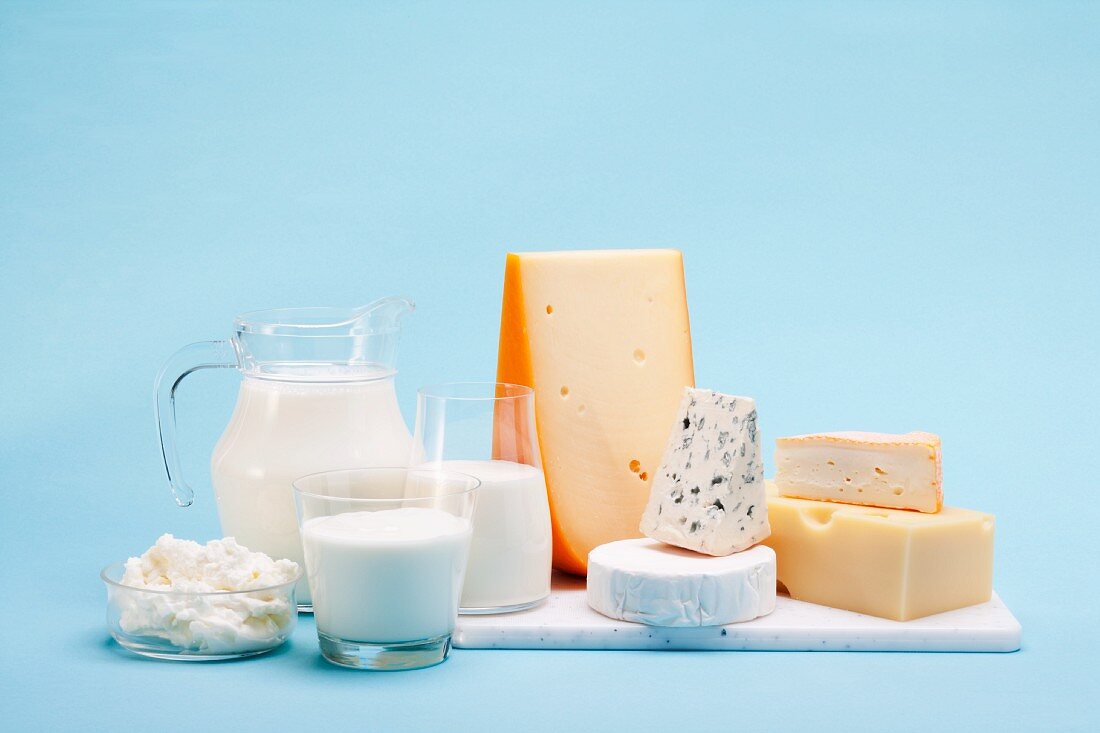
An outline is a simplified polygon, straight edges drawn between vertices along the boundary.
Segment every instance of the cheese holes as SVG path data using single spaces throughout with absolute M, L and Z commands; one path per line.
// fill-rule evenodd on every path
M 629 468 L 632 472 L 637 473 L 640 471 L 640 462 L 636 459 L 630 461 Z
M 887 472 L 880 468 L 881 467 L 876 466 L 875 468 L 874 466 L 874 471 L 876 474 L 881 476 L 886 475 Z
M 559 391 L 562 398 L 564 399 L 568 397 L 570 392 L 569 388 L 566 386 L 562 386 Z
M 824 506 L 822 507 L 815 507 L 805 510 L 802 515 L 808 522 L 814 525 L 819 525 L 823 526 L 829 524 L 833 517 L 833 508 Z
M 899 496 L 900 496 L 904 493 L 904 489 L 901 487 L 895 487 L 893 490 L 894 495 Z
M 552 315 L 554 311 L 554 310 L 553 306 L 548 304 L 549 305 L 546 305 L 545 311 L 547 315 Z
M 646 355 L 643 349 L 638 348 L 633 351 L 633 358 L 636 363 L 640 365 L 644 364 L 646 360 Z
M 643 481 L 647 480 L 648 476 L 647 472 L 643 471 L 639 473 L 639 478 Z
M 836 465 L 834 461 L 830 460 L 828 462 L 827 460 L 827 465 L 831 466 L 835 466 Z

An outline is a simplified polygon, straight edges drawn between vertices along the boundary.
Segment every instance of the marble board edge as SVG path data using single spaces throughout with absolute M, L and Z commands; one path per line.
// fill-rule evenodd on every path
M 739 651 L 853 651 L 1010 653 L 1021 649 L 1022 627 L 995 592 L 989 602 L 907 622 L 892 621 L 780 597 L 774 613 L 753 621 L 723 626 L 692 628 L 665 628 L 609 619 L 588 608 L 582 583 L 556 581 L 550 598 L 542 606 L 521 613 L 481 616 L 460 616 L 454 636 L 454 646 L 461 649 Z

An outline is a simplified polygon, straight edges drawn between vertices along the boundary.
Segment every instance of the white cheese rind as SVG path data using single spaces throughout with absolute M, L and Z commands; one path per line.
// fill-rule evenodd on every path
M 607 617 L 655 626 L 674 627 L 713 626 L 748 621 L 774 611 L 776 594 L 776 561 L 774 551 L 764 545 L 723 557 L 708 557 L 648 539 L 633 539 L 610 543 L 596 548 L 589 554 L 587 600 L 590 607 Z
M 770 533 L 755 401 L 751 398 L 726 395 L 708 390 L 687 388 L 683 397 L 676 422 L 665 448 L 661 467 L 654 479 L 649 501 L 640 524 L 640 531 L 650 538 L 711 555 L 724 556 L 743 550 L 765 539 Z

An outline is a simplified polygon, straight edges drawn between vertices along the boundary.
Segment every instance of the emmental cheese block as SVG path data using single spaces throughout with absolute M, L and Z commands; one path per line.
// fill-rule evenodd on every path
M 671 249 L 508 254 L 506 267 L 497 380 L 531 386 L 535 391 L 537 429 L 552 516 L 554 567 L 575 574 L 585 574 L 589 551 L 607 542 L 639 536 L 638 525 L 683 388 L 694 384 L 690 333 L 681 254 Z
M 772 532 L 764 543 L 777 551 L 778 579 L 794 599 L 901 621 L 914 619 L 988 601 L 992 594 L 994 516 L 980 512 L 946 506 L 935 514 L 814 501 L 780 496 L 774 484 L 769 481 L 767 503 Z
M 598 547 L 590 553 L 586 591 L 589 607 L 611 618 L 664 627 L 693 627 L 721 625 L 748 621 L 770 613 L 776 606 L 776 564 L 774 551 L 762 546 L 724 557 L 710 557 L 648 539 L 634 539 L 615 542 Z
M 709 390 L 687 388 L 684 393 L 640 527 L 642 533 L 651 538 L 709 555 L 724 556 L 741 551 L 763 540 L 769 533 L 761 451 L 755 402 L 752 398 L 722 394 Z
M 901 435 L 865 432 L 834 432 L 778 438 L 776 442 L 776 482 L 780 494 L 785 496 L 891 508 L 908 509 L 933 513 L 939 511 L 943 503 L 940 437 L 929 433 L 913 432 Z

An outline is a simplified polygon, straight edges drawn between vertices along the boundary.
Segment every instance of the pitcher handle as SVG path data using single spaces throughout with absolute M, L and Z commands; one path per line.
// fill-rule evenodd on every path
M 193 503 L 194 491 L 182 476 L 180 459 L 176 436 L 175 396 L 177 387 L 186 376 L 200 369 L 234 367 L 238 366 L 237 354 L 231 341 L 204 341 L 190 344 L 182 348 L 170 357 L 160 370 L 155 380 L 155 415 L 164 465 L 172 493 L 178 506 L 187 507 Z

